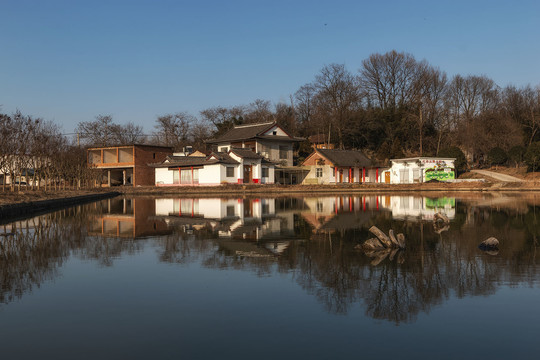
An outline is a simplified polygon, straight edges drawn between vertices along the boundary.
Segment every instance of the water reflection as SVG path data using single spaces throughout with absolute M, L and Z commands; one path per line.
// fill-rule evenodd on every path
M 536 199 L 521 198 L 510 201 L 491 198 L 467 199 L 372 195 L 368 196 L 265 198 L 181 198 L 175 199 L 153 198 L 115 198 L 48 214 L 0 227 L 1 281 L 0 301 L 7 303 L 19 298 L 44 282 L 59 275 L 62 264 L 71 256 L 96 260 L 100 265 L 111 266 L 117 258 L 141 251 L 150 243 L 158 252 L 158 261 L 177 264 L 198 262 L 210 269 L 238 269 L 268 276 L 278 273 L 286 275 L 319 300 L 328 312 L 346 314 L 353 305 L 361 304 L 368 316 L 397 323 L 414 321 L 419 313 L 426 312 L 450 298 L 493 294 L 501 284 L 537 286 L 538 282 L 538 260 L 536 256 L 539 235 L 538 218 L 540 210 Z M 372 236 L 367 231 L 373 224 L 387 233 L 389 229 L 405 234 L 408 249 L 394 259 L 390 256 L 376 263 L 355 247 Z M 491 256 L 480 251 L 477 244 L 489 236 L 496 236 L 502 242 L 497 256 Z M 442 212 L 451 220 L 443 232 L 433 219 L 436 212 Z

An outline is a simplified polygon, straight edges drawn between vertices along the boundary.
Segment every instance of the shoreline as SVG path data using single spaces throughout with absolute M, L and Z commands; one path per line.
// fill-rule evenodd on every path
M 532 183 L 472 183 L 434 183 L 412 184 L 352 184 L 330 185 L 225 185 L 215 186 L 186 186 L 164 187 L 149 186 L 145 187 L 118 187 L 76 191 L 70 190 L 49 191 L 27 190 L 20 193 L 0 192 L 0 197 L 6 196 L 0 204 L 0 219 L 22 216 L 49 209 L 54 209 L 105 198 L 122 195 L 127 196 L 154 196 L 199 197 L 218 196 L 222 197 L 235 196 L 265 196 L 276 197 L 302 195 L 300 196 L 321 195 L 380 194 L 418 194 L 422 193 L 439 194 L 469 194 L 473 193 L 484 194 L 518 193 L 522 194 L 540 192 L 540 184 Z M 35 197 L 40 200 L 28 200 Z M 76 195 L 81 192 L 85 195 Z
M 4 204 L 0 205 L 0 224 L 13 221 L 19 218 L 26 218 L 33 215 L 44 213 L 72 206 L 118 196 L 121 193 L 112 191 L 110 192 L 99 192 L 76 196 L 72 196 L 56 197 L 44 200 L 40 200 L 27 202 L 16 202 L 8 204 Z

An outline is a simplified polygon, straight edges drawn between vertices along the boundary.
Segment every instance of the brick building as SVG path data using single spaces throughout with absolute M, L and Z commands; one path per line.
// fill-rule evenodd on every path
M 168 147 L 149 145 L 136 144 L 132 145 L 91 148 L 87 150 L 88 158 L 88 166 L 102 170 L 101 182 L 101 186 L 129 185 L 138 186 L 149 186 L 155 184 L 154 168 L 147 165 L 151 163 L 158 163 L 164 161 L 167 156 L 173 154 L 173 149 Z

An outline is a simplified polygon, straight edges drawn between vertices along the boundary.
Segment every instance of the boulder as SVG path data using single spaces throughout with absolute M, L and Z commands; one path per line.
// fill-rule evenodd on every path
M 498 249 L 499 243 L 499 242 L 495 237 L 491 237 L 487 239 L 480 243 L 479 248 L 483 250 L 494 250 Z

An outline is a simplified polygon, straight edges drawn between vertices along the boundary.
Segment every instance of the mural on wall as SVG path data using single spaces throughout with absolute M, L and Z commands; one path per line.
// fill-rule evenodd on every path
M 425 166 L 430 166 L 425 169 L 425 181 L 435 180 L 440 181 L 445 181 L 455 179 L 455 169 L 448 167 L 445 161 L 436 160 L 429 164 L 423 160 L 422 164 Z

